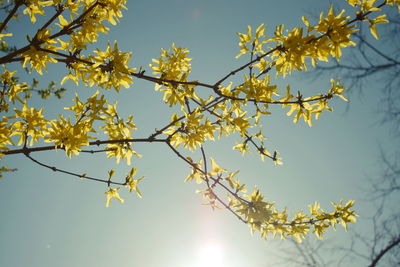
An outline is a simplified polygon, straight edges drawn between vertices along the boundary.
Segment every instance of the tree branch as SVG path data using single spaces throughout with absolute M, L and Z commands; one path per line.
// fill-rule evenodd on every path
M 100 140 L 89 142 L 89 146 L 94 146 L 94 145 L 98 146 L 104 144 L 128 143 L 149 142 L 147 143 L 158 142 L 165 142 L 168 140 L 164 139 L 144 138 L 139 138 L 135 139 L 129 139 L 107 140 Z M 20 154 L 42 151 L 56 150 L 57 148 L 64 149 L 62 147 L 54 145 L 50 146 L 46 146 L 30 148 L 15 149 L 15 150 L 2 151 L 1 153 L 5 155 Z
M 378 263 L 381 258 L 388 252 L 395 247 L 400 244 L 400 236 L 395 237 L 392 241 L 388 243 L 386 247 L 384 248 L 379 252 L 368 266 L 369 267 L 375 267 Z
M 49 169 L 55 172 L 59 172 L 73 176 L 77 177 L 81 179 L 93 180 L 94 181 L 101 182 L 109 184 L 120 185 L 125 186 L 126 184 L 126 182 L 124 183 L 109 181 L 109 179 L 106 180 L 92 177 L 86 176 L 85 174 L 81 174 L 75 173 L 57 168 L 58 167 L 48 165 L 37 160 L 30 156 L 29 152 L 25 152 L 24 155 L 32 161 L 41 166 Z
M 13 8 L 9 13 L 7 17 L 5 19 L 0 25 L 0 33 L 5 29 L 7 24 L 15 14 L 20 6 L 24 3 L 23 2 L 22 0 L 17 0 L 19 1 L 15 1 L 15 4 Z

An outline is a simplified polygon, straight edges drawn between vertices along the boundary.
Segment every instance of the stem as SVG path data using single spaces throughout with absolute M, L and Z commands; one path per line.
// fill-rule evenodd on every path
M 4 30 L 7 24 L 15 14 L 20 6 L 23 4 L 23 1 L 21 0 L 17 1 L 15 1 L 15 4 L 13 8 L 10 12 L 6 18 L 0 25 L 0 33 Z
M 89 142 L 89 146 L 94 146 L 94 145 L 98 146 L 104 144 L 128 143 L 149 142 L 147 143 L 158 142 L 167 142 L 167 139 L 161 139 L 143 138 L 140 138 L 136 139 L 129 139 L 107 140 L 100 140 Z M 50 146 L 46 146 L 30 148 L 15 149 L 15 150 L 2 151 L 1 153 L 5 155 L 20 154 L 35 152 L 42 151 L 56 150 L 60 146 L 52 145 Z
M 58 8 L 55 14 L 42 26 L 38 32 L 45 29 L 64 11 L 64 8 L 62 6 L 58 6 Z
M 203 170 L 199 169 L 196 165 L 189 161 L 173 147 L 170 143 L 171 142 L 165 142 L 176 155 L 194 168 L 199 171 L 205 175 L 207 175 Z M 245 220 L 223 201 L 222 201 L 215 193 L 214 196 L 218 201 L 221 204 L 229 211 L 234 215 L 241 221 L 247 224 L 248 222 Z M 209 177 L 215 181 L 216 179 L 211 177 Z M 218 184 L 223 186 L 219 181 Z M 228 190 L 230 191 L 229 188 Z
M 50 36 L 49 39 L 54 39 L 63 35 L 68 34 L 72 31 L 81 26 L 82 26 L 82 20 L 93 8 L 99 4 L 97 1 L 76 19 L 73 21 L 66 27 L 61 30 L 57 33 Z M 36 40 L 34 42 L 23 47 L 6 55 L 6 56 L 0 58 L 0 64 L 4 64 L 7 63 L 12 62 L 14 57 L 23 53 L 29 50 L 32 45 L 38 47 L 44 43 L 46 41 L 42 41 Z M 0 27 L 0 30 L 3 25 L 3 23 Z
M 393 240 L 384 248 L 379 252 L 368 266 L 369 267 L 375 267 L 378 263 L 381 258 L 390 250 L 396 246 L 400 244 L 400 236 L 399 236 Z
M 279 46 L 257 57 L 246 64 L 245 64 L 238 68 L 232 71 L 224 77 L 218 81 L 214 84 L 214 87 L 218 88 L 219 85 L 231 76 L 232 76 L 249 66 L 259 61 L 263 58 L 277 50 L 283 48 Z
M 56 167 L 45 164 L 37 160 L 30 156 L 28 151 L 27 151 L 23 154 L 32 161 L 41 166 L 49 169 L 56 172 L 60 172 L 66 174 L 77 177 L 81 179 L 93 180 L 94 181 L 101 182 L 109 184 L 120 185 L 121 185 L 123 186 L 127 184 L 125 183 L 114 182 L 102 179 L 92 177 L 84 176 L 81 174 L 74 173 L 69 171 L 63 170 Z

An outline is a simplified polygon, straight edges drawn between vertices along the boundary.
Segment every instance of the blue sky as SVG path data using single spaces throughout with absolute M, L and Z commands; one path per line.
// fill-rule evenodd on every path
M 143 157 L 132 162 L 139 175 L 146 177 L 140 186 L 144 198 L 140 199 L 133 195 L 124 195 L 125 204 L 113 202 L 110 208 L 105 208 L 105 185 L 77 179 L 41 168 L 22 156 L 8 156 L 3 164 L 20 169 L 0 180 L 0 266 L 20 267 L 84 266 L 199 267 L 203 249 L 212 243 L 221 250 L 223 266 L 240 267 L 261 267 L 276 260 L 274 255 L 281 242 L 261 239 L 257 236 L 251 236 L 248 227 L 226 211 L 213 211 L 208 207 L 201 205 L 202 199 L 194 191 L 202 188 L 190 183 L 182 183 L 190 169 L 172 154 L 164 144 L 138 144 L 134 146 Z M 333 113 L 326 113 L 310 128 L 305 123 L 294 124 L 283 109 L 275 107 L 273 115 L 263 120 L 268 146 L 280 152 L 284 160 L 284 166 L 276 166 L 270 161 L 261 162 L 256 154 L 244 157 L 231 149 L 235 139 L 230 138 L 205 145 L 208 155 L 216 159 L 220 166 L 232 170 L 240 169 L 240 179 L 250 187 L 256 184 L 271 201 L 276 201 L 278 207 L 290 210 L 307 209 L 307 205 L 318 201 L 328 209 L 330 201 L 356 199 L 356 210 L 362 215 L 368 215 L 370 208 L 364 200 L 367 177 L 379 173 L 379 146 L 390 151 L 390 138 L 387 127 L 379 124 L 376 99 L 380 92 L 367 90 L 363 98 L 352 94 L 350 106 L 340 100 L 332 101 Z M 169 48 L 172 43 L 189 49 L 193 58 L 191 78 L 212 83 L 243 62 L 234 58 L 239 51 L 237 32 L 245 32 L 248 24 L 255 28 L 262 23 L 267 25 L 268 33 L 272 33 L 276 25 L 283 24 L 288 28 L 301 24 L 301 16 L 310 13 L 316 14 L 329 8 L 329 1 L 312 0 L 296 1 L 255 1 L 220 0 L 216 1 L 153 0 L 149 1 L 130 1 L 120 24 L 114 27 L 93 46 L 101 49 L 117 40 L 121 50 L 133 52 L 130 66 L 147 68 L 152 58 L 158 57 L 161 48 Z M 131 88 L 121 90 L 120 94 L 106 92 L 110 99 L 116 99 L 123 115 L 133 114 L 138 127 L 137 136 L 146 136 L 170 118 L 171 112 L 162 102 L 162 93 L 154 91 L 153 84 L 136 80 Z M 116 165 L 114 160 L 107 160 L 104 155 L 89 156 L 83 155 L 70 160 L 61 151 L 36 153 L 36 157 L 50 164 L 71 170 L 86 172 L 93 176 L 105 177 L 108 170 L 114 168 L 117 174 L 124 175 L 129 168 L 123 164 Z M 329 78 L 321 78 L 313 82 L 301 73 L 277 82 L 284 87 L 288 82 L 295 88 L 311 93 L 330 88 Z M 61 105 L 70 105 L 75 88 L 69 81 L 66 86 L 71 88 L 62 100 L 34 100 L 37 107 L 45 106 L 47 116 L 56 116 Z M 41 81 L 56 80 L 66 75 L 62 67 L 52 67 Z M 9 29 L 13 31 L 27 31 L 25 18 L 21 18 L 20 24 Z M 326 235 L 345 239 L 347 234 L 341 228 Z M 80 86 L 78 91 L 83 95 L 92 95 L 96 88 L 87 89 Z M 363 227 L 362 223 L 350 226 L 350 230 Z

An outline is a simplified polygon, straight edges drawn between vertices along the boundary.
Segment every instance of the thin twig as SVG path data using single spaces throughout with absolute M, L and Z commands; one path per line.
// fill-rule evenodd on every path
M 27 158 L 28 158 L 32 161 L 41 166 L 49 169 L 56 172 L 60 172 L 66 174 L 77 177 L 81 179 L 93 180 L 94 181 L 106 183 L 108 184 L 109 183 L 111 184 L 124 186 L 127 184 L 125 183 L 114 182 L 107 180 L 87 176 L 84 174 L 79 174 L 64 170 L 58 168 L 53 166 L 48 165 L 37 160 L 30 156 L 29 152 L 24 153 Z
M 9 13 L 7 17 L 5 19 L 0 25 L 0 33 L 5 29 L 7 24 L 15 14 L 20 6 L 22 6 L 24 1 L 20 0 L 16 0 L 18 1 L 15 1 L 15 4 L 13 8 Z

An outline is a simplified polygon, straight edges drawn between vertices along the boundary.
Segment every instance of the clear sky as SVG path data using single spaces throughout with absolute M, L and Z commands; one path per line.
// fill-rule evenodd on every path
M 203 201 L 194 191 L 203 188 L 183 181 L 190 169 L 170 152 L 165 145 L 153 144 L 139 145 L 135 148 L 143 157 L 132 162 L 138 170 L 138 176 L 146 176 L 140 186 L 144 198 L 123 194 L 125 204 L 112 202 L 110 208 L 105 208 L 105 185 L 81 180 L 41 168 L 22 156 L 9 156 L 3 161 L 7 166 L 19 168 L 17 172 L 8 175 L 0 181 L 0 266 L 9 267 L 82 267 L 86 266 L 107 267 L 184 267 L 213 266 L 203 261 L 205 256 L 219 250 L 220 266 L 241 267 L 261 267 L 276 261 L 274 255 L 281 245 L 280 241 L 264 241 L 258 236 L 251 236 L 248 227 L 224 210 L 213 212 L 209 207 L 201 205 Z M 289 212 L 302 209 L 318 200 L 328 209 L 330 201 L 356 199 L 356 211 L 366 216 L 370 210 L 363 200 L 367 177 L 379 173 L 379 146 L 389 150 L 390 142 L 387 127 L 378 124 L 377 105 L 375 100 L 379 92 L 367 90 L 362 98 L 352 94 L 350 106 L 340 100 L 332 101 L 333 113 L 324 113 L 311 129 L 305 123 L 294 124 L 281 108 L 273 109 L 274 114 L 263 121 L 269 147 L 280 152 L 284 160 L 284 166 L 276 166 L 270 161 L 261 162 L 256 154 L 244 157 L 230 149 L 235 141 L 231 138 L 212 143 L 206 143 L 207 154 L 216 159 L 220 166 L 232 170 L 240 169 L 240 179 L 250 187 L 256 184 L 271 201 L 276 201 L 278 208 L 287 207 Z M 152 58 L 157 58 L 161 48 L 169 48 L 172 43 L 189 49 L 193 58 L 191 79 L 213 83 L 242 62 L 234 58 L 239 51 L 237 32 L 245 32 L 248 24 L 255 28 L 265 22 L 270 35 L 278 24 L 284 24 L 288 28 L 301 24 L 301 16 L 328 10 L 330 1 L 312 0 L 297 1 L 293 0 L 270 1 L 260 0 L 241 1 L 233 0 L 169 0 L 129 1 L 121 23 L 114 27 L 93 46 L 101 49 L 117 40 L 121 50 L 133 52 L 130 66 L 143 67 L 150 73 L 148 66 Z M 110 98 L 118 100 L 119 109 L 124 115 L 133 114 L 138 127 L 135 136 L 146 136 L 170 117 L 171 113 L 162 103 L 162 93 L 154 91 L 154 84 L 136 81 L 131 88 L 121 90 L 120 94 L 106 93 Z M 80 172 L 86 172 L 93 176 L 105 177 L 108 170 L 114 168 L 117 174 L 124 175 L 129 167 L 106 159 L 104 155 L 89 156 L 85 155 L 70 160 L 60 151 L 36 153 L 36 157 L 52 165 Z M 312 93 L 329 88 L 329 78 L 321 78 L 313 82 L 302 74 L 277 82 L 284 87 L 288 82 L 294 87 Z M 51 117 L 58 113 L 62 105 L 70 105 L 75 87 L 69 82 L 65 85 L 71 88 L 62 100 L 44 101 L 36 98 L 35 105 L 46 107 L 46 114 Z M 41 81 L 57 79 L 65 75 L 64 68 L 52 66 Z M 21 18 L 20 23 L 13 31 L 27 31 L 25 18 Z M 340 228 L 335 232 L 331 232 L 326 236 L 345 236 L 344 230 Z M 96 88 L 86 89 L 81 87 L 81 95 L 91 95 Z M 362 223 L 350 226 L 350 230 L 362 227 Z M 342 1 L 334 1 L 346 6 Z

